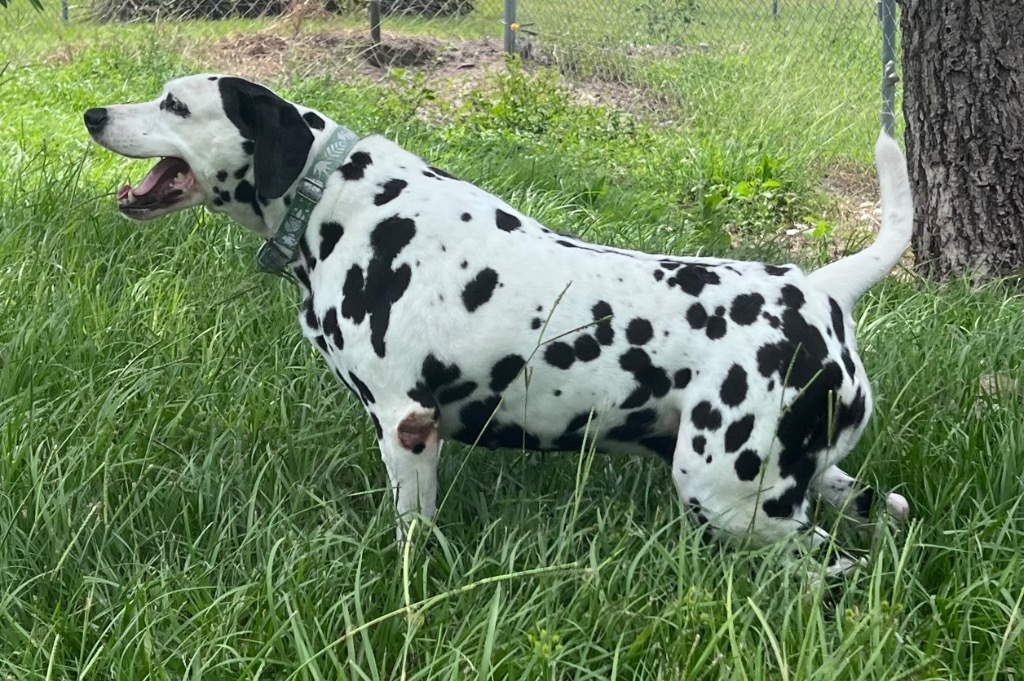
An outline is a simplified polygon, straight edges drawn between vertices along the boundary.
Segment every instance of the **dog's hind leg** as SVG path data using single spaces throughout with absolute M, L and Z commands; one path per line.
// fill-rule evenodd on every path
M 829 467 L 817 478 L 811 482 L 812 490 L 820 495 L 823 500 L 859 521 L 868 521 L 875 494 L 874 489 L 849 475 L 837 466 L 833 465 Z M 909 504 L 905 497 L 897 493 L 889 493 L 885 498 L 887 512 L 894 520 L 902 521 L 909 516 Z
M 394 496 L 396 510 L 399 517 L 397 532 L 398 538 L 402 540 L 411 515 L 418 514 L 431 519 L 436 511 L 437 485 L 437 469 L 441 442 L 439 438 L 437 409 L 413 402 L 404 409 L 390 411 L 385 417 L 380 410 L 374 415 L 382 458 L 387 469 Z

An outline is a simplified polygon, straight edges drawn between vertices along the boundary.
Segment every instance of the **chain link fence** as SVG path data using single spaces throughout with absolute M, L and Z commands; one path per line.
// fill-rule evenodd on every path
M 654 112 L 673 121 L 721 115 L 722 101 L 738 110 L 764 109 L 764 116 L 787 121 L 787 107 L 807 109 L 823 130 L 857 128 L 843 143 L 865 149 L 878 128 L 879 112 L 891 132 L 895 109 L 893 78 L 882 84 L 882 63 L 896 57 L 895 0 L 310 0 L 92 0 L 70 7 L 62 1 L 71 22 L 225 22 L 232 28 L 222 32 L 212 51 L 223 53 L 209 66 L 257 77 L 273 77 L 272 73 L 244 71 L 247 64 L 287 66 L 293 75 L 315 74 L 325 67 L 325 52 L 338 73 L 345 69 L 381 79 L 392 66 L 463 77 L 475 72 L 494 73 L 508 52 L 518 54 L 526 68 L 548 67 L 559 72 L 591 101 L 645 114 Z M 792 124 L 806 127 L 806 116 Z M 704 107 L 706 101 L 717 102 L 713 110 Z

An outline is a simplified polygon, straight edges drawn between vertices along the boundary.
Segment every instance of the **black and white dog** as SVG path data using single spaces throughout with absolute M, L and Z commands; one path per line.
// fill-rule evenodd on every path
M 910 241 L 912 206 L 905 161 L 895 141 L 882 134 L 875 149 L 882 199 L 882 229 L 871 247 L 806 275 L 793 265 L 654 255 L 594 245 L 553 232 L 473 184 L 452 177 L 379 135 L 360 139 L 313 110 L 286 101 L 260 85 L 228 76 L 196 75 L 171 81 L 155 101 L 88 109 L 83 118 L 97 143 L 125 157 L 161 159 L 139 185 L 118 191 L 121 213 L 143 221 L 197 205 L 225 213 L 270 242 L 269 262 L 291 267 L 305 294 L 298 321 L 339 379 L 361 400 L 373 422 L 400 514 L 435 514 L 440 443 L 447 438 L 488 447 L 572 450 L 593 446 L 606 451 L 653 454 L 668 462 L 680 496 L 696 520 L 714 531 L 769 542 L 792 536 L 820 546 L 829 534 L 809 524 L 808 505 L 813 494 L 866 518 L 873 494 L 837 466 L 859 440 L 872 410 L 872 390 L 857 352 L 851 311 L 859 297 L 893 268 Z M 900 519 L 908 514 L 907 500 L 894 492 L 886 497 L 887 512 Z M 842 557 L 829 569 L 843 571 L 853 563 Z

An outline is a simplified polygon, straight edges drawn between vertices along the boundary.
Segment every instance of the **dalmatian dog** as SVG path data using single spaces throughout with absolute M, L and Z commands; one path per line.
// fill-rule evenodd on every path
M 277 239 L 302 200 L 307 206 L 290 246 L 277 244 L 281 267 L 288 266 L 303 291 L 298 323 L 340 381 L 360 400 L 373 424 L 400 518 L 435 515 L 439 450 L 445 438 L 489 448 L 584 451 L 654 455 L 667 462 L 684 508 L 714 536 L 743 536 L 760 543 L 794 539 L 819 548 L 831 538 L 809 518 L 809 506 L 816 496 L 858 518 L 866 518 L 875 493 L 837 466 L 859 440 L 872 410 L 872 390 L 857 351 L 852 310 L 859 297 L 893 268 L 910 242 L 912 202 L 904 157 L 892 137 L 881 135 L 875 149 L 882 204 L 881 231 L 869 248 L 807 274 L 792 265 L 649 254 L 597 245 L 554 232 L 473 184 L 453 177 L 380 135 L 359 138 L 315 110 L 287 101 L 260 85 L 231 76 L 195 75 L 171 81 L 154 101 L 88 109 L 84 123 L 96 143 L 125 157 L 160 159 L 139 184 L 116 193 L 121 214 L 142 221 L 196 206 L 225 213 L 264 239 Z M 891 492 L 884 500 L 889 514 L 901 520 L 909 513 L 906 498 Z M 848 571 L 855 561 L 828 550 L 830 573 Z M 323 181 L 310 199 L 302 183 L 319 172 Z

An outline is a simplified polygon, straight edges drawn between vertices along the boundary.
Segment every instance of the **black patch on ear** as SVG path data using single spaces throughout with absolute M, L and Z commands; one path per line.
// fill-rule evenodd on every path
M 303 119 L 311 129 L 322 130 L 325 128 L 325 121 L 314 112 L 308 112 L 302 115 Z
M 258 193 L 270 199 L 281 198 L 304 170 L 314 138 L 306 122 L 294 106 L 266 88 L 239 78 L 224 77 L 218 83 L 225 112 L 230 121 L 237 127 L 244 138 L 252 141 L 255 188 Z

